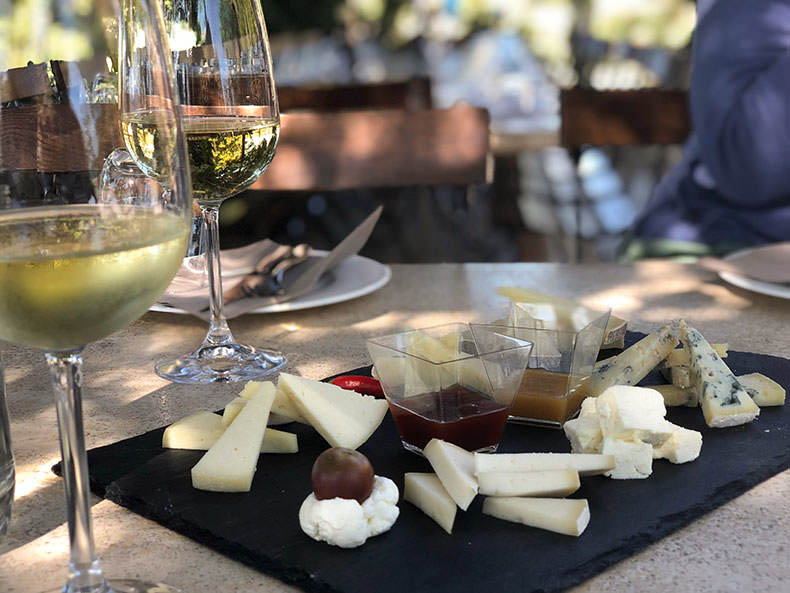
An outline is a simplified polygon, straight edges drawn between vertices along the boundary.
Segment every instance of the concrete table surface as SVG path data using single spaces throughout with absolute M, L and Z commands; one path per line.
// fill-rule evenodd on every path
M 518 285 L 577 299 L 591 306 L 610 307 L 635 330 L 648 331 L 674 318 L 685 317 L 713 341 L 729 343 L 732 349 L 786 356 L 790 353 L 790 303 L 729 287 L 708 272 L 675 263 L 644 263 L 635 265 L 487 264 L 395 265 L 391 284 L 374 294 L 350 302 L 317 309 L 287 313 L 245 316 L 231 321 L 231 326 L 240 341 L 279 348 L 289 353 L 289 370 L 315 379 L 369 363 L 363 339 L 412 327 L 423 327 L 451 321 L 491 320 L 507 309 L 506 301 L 494 293 L 498 285 Z M 625 592 L 790 591 L 790 471 L 785 472 L 572 590 L 580 592 Z M 39 352 L 2 344 L 17 471 L 17 492 L 10 531 L 0 542 L 0 590 L 5 593 L 31 593 L 59 587 L 66 580 L 68 543 L 62 485 L 49 469 L 59 458 L 55 412 L 48 375 Z M 151 312 L 127 329 L 85 349 L 85 418 L 88 448 L 102 446 L 172 422 L 196 410 L 220 408 L 240 390 L 239 385 L 186 386 L 167 383 L 152 373 L 155 361 L 182 353 L 200 341 L 206 326 L 196 318 Z M 108 576 L 149 578 L 175 585 L 187 593 L 296 591 L 294 589 L 106 501 L 96 500 L 93 511 L 97 550 Z

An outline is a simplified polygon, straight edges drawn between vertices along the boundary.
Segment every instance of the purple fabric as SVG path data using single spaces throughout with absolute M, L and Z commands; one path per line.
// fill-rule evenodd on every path
M 694 38 L 690 100 L 694 133 L 686 147 L 684 159 L 658 186 L 646 208 L 635 223 L 634 234 L 643 239 L 671 239 L 711 244 L 726 243 L 747 245 L 790 240 L 790 0 L 718 0 L 701 19 Z M 704 187 L 697 181 L 702 178 L 712 178 L 713 187 Z

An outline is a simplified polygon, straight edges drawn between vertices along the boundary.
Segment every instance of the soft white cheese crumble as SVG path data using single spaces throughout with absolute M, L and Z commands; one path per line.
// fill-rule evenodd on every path
M 399 496 L 398 488 L 392 480 L 376 475 L 373 489 L 369 497 L 361 504 L 353 499 L 338 498 L 318 500 L 312 492 L 300 506 L 299 519 L 301 528 L 311 538 L 344 548 L 353 548 L 364 544 L 368 537 L 378 535 L 390 529 L 399 515 L 397 504 Z

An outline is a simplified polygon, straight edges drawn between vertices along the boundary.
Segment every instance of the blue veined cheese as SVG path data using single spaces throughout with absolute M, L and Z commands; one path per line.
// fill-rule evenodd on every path
M 588 394 L 594 398 L 613 385 L 635 385 L 640 381 L 677 346 L 678 340 L 669 326 L 663 326 L 657 331 L 647 336 L 618 355 L 600 362 L 595 366 L 588 385 Z
M 693 387 L 696 391 L 707 425 L 711 427 L 720 428 L 744 424 L 752 421 L 759 415 L 760 410 L 718 354 L 713 350 L 708 342 L 698 331 L 681 321 L 681 339 L 689 349 L 690 355 L 689 366 Z

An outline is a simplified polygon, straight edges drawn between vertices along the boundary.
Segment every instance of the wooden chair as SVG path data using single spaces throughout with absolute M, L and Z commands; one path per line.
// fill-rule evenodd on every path
M 428 78 L 415 78 L 405 81 L 367 84 L 300 86 L 278 86 L 278 95 L 282 112 L 305 111 L 321 112 L 368 109 L 403 109 L 412 111 L 430 109 L 432 104 L 430 82 Z
M 0 105 L 17 101 L 27 100 L 27 102 L 41 102 L 43 97 L 51 97 L 53 90 L 47 72 L 47 63 L 31 64 L 25 67 L 14 68 L 0 73 Z
M 661 89 L 646 89 L 622 91 L 604 91 L 582 88 L 561 90 L 560 99 L 561 125 L 560 145 L 568 150 L 577 166 L 584 149 L 588 147 L 613 147 L 682 144 L 687 138 L 691 129 L 687 95 L 686 91 Z M 574 248 L 576 261 L 581 261 L 584 250 L 584 241 L 580 234 L 582 210 L 588 201 L 582 194 L 575 203 L 576 229 Z

